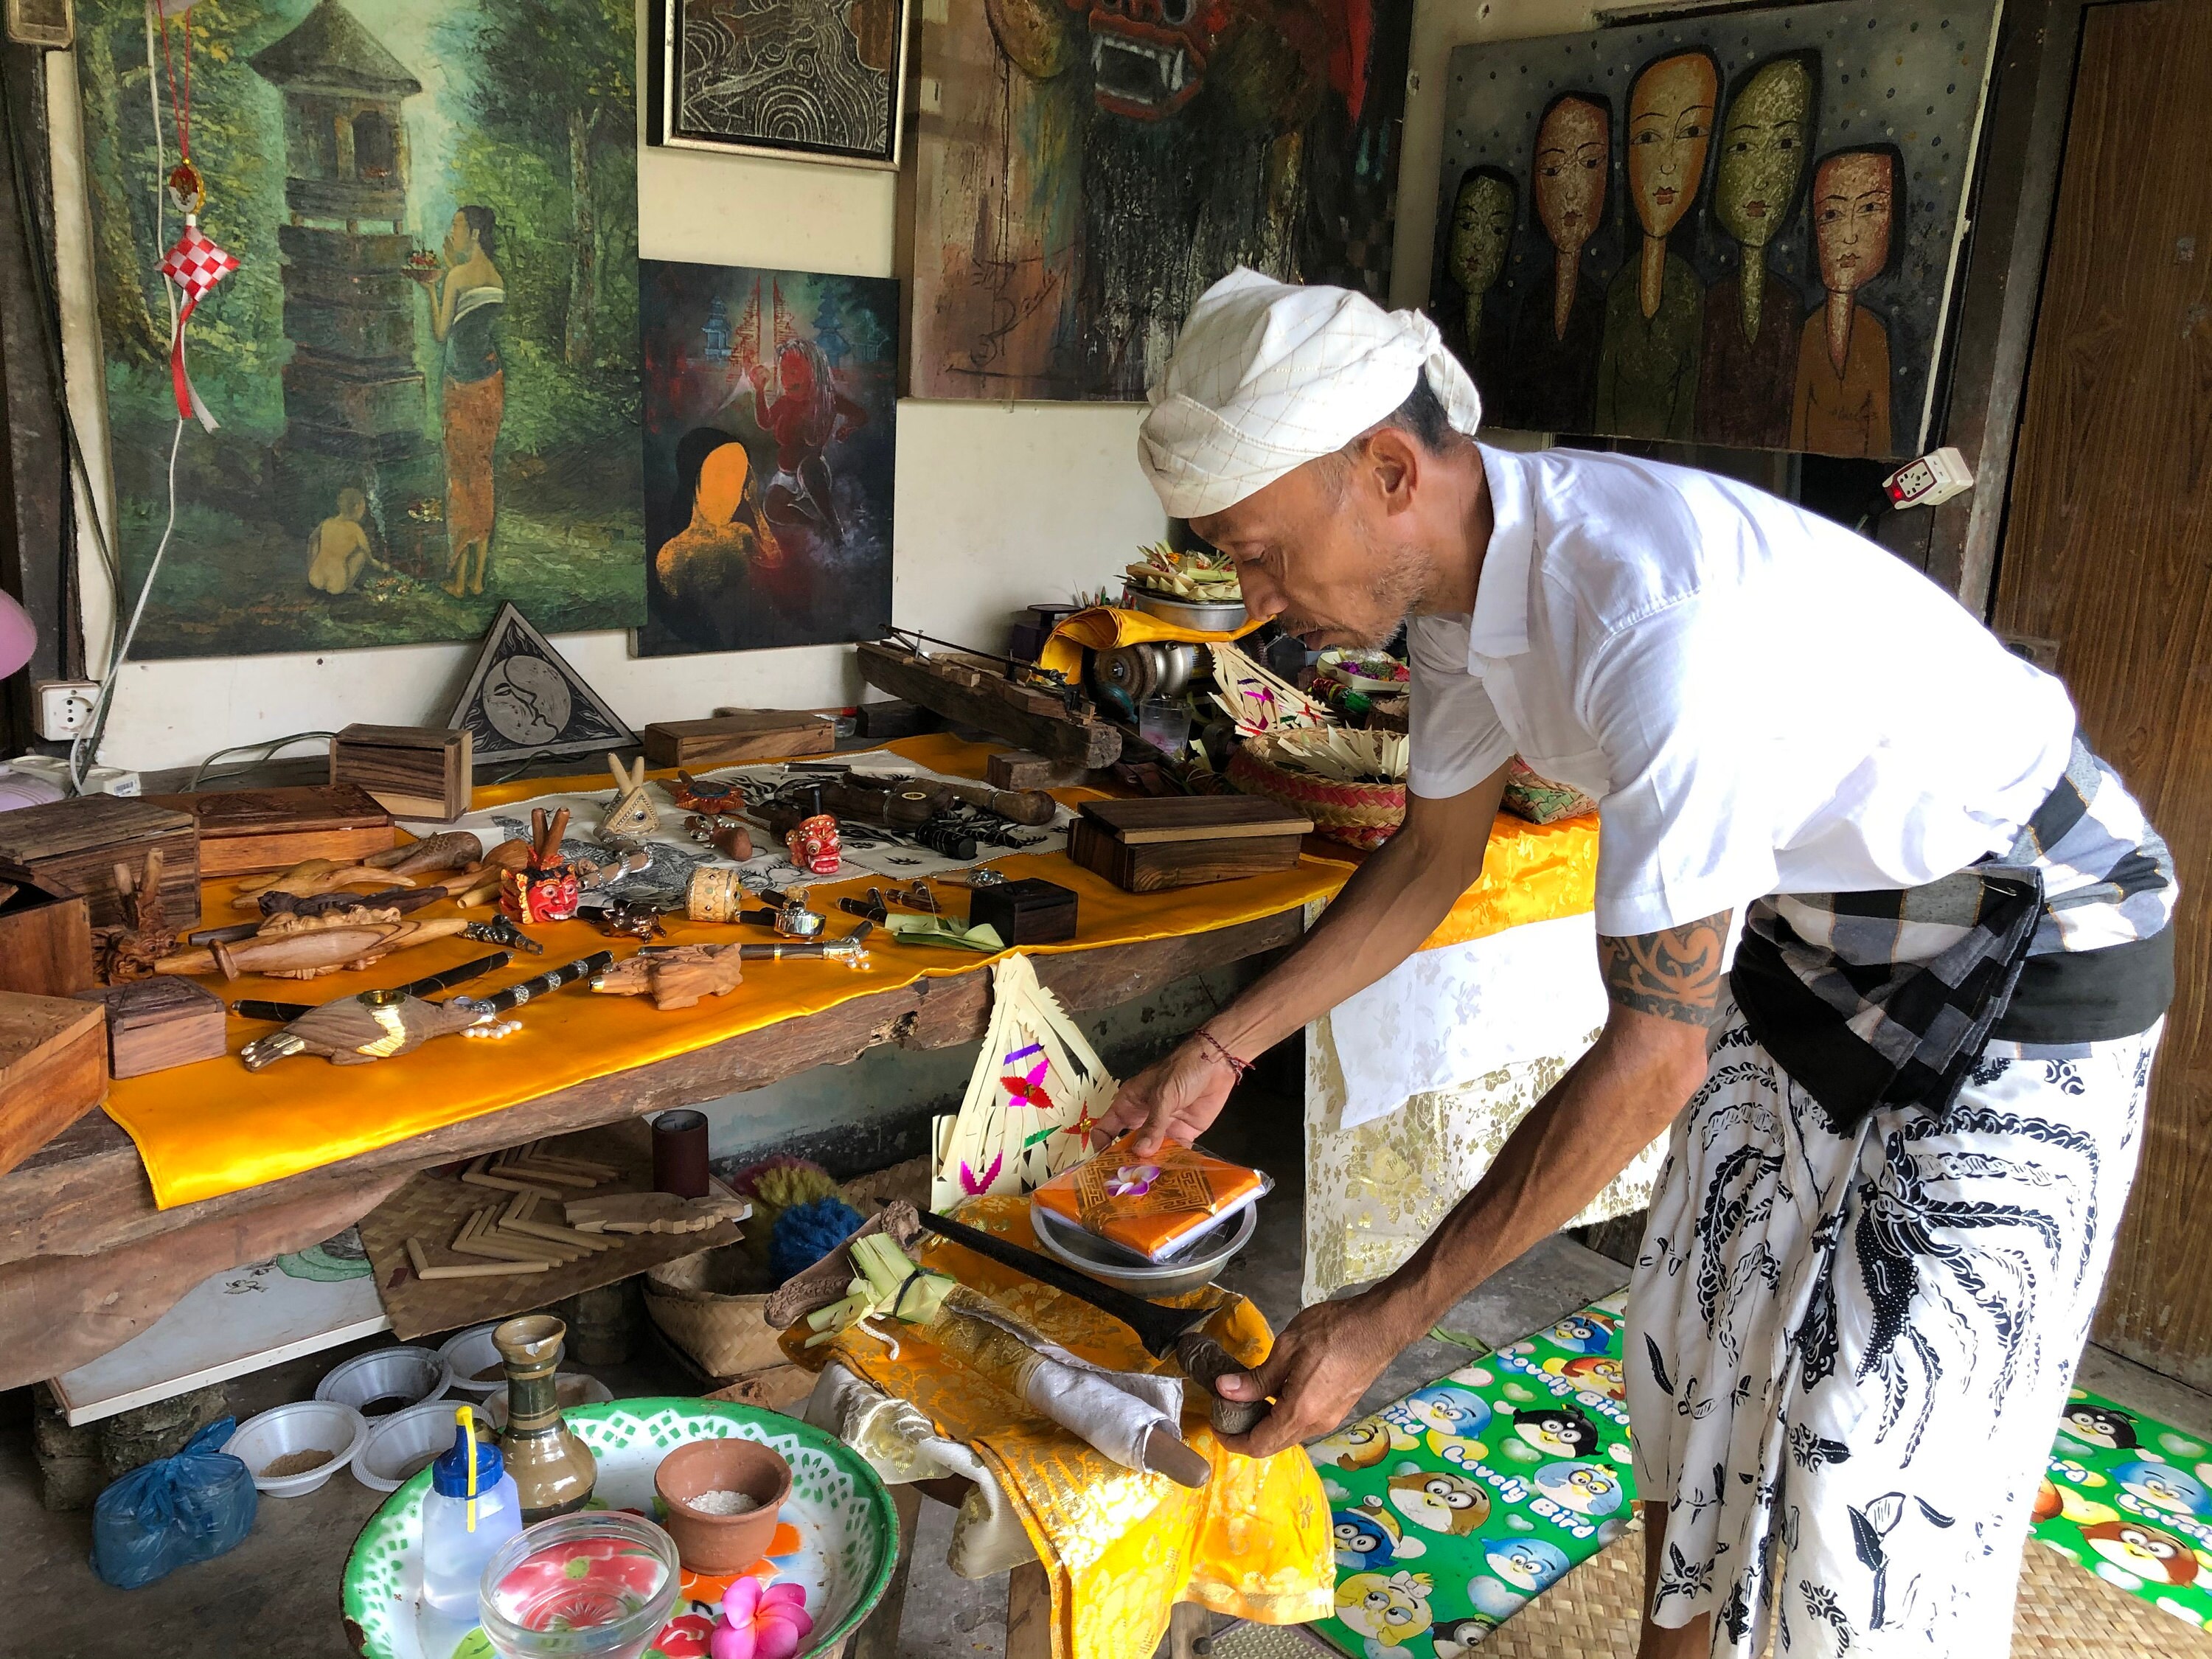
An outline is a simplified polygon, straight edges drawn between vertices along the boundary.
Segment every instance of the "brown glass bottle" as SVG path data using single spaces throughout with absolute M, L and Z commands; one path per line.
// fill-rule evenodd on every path
M 507 1381 L 507 1422 L 500 1441 L 507 1471 L 515 1480 L 525 1526 L 580 1509 L 589 1500 L 596 1484 L 596 1462 L 590 1450 L 564 1424 L 557 1401 L 556 1372 L 566 1329 L 561 1320 L 546 1315 L 530 1315 L 506 1321 L 494 1329 L 492 1339 L 502 1361 Z

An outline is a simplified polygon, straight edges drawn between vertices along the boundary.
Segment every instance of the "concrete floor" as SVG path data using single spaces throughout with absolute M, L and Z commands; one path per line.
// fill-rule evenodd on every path
M 346 1659 L 338 1613 L 337 1581 L 354 1537 L 381 1499 L 343 1474 L 307 1498 L 264 1501 L 253 1534 L 234 1551 L 134 1593 L 108 1589 L 89 1571 L 90 1515 L 46 1513 L 33 1497 L 28 1392 L 0 1395 L 0 1540 L 7 1542 L 7 1593 L 0 1600 L 0 1659 L 113 1659 L 144 1654 L 167 1659 Z M 1252 1244 L 1223 1281 L 1254 1299 L 1278 1326 L 1295 1312 L 1300 1273 L 1301 1127 L 1296 1103 L 1257 1096 L 1243 1100 L 1208 1142 L 1224 1155 L 1257 1164 L 1276 1179 Z M 1563 1237 L 1547 1241 L 1462 1300 L 1439 1328 L 1486 1346 L 1517 1339 L 1626 1283 L 1626 1267 Z M 951 1512 L 925 1503 L 902 1634 L 902 1659 L 939 1659 L 1004 1652 L 1006 1579 L 960 1580 L 945 1565 Z M 2212 1434 L 2212 1401 L 2094 1349 L 2082 1371 L 2087 1386 L 2193 1431 Z M 308 1396 L 324 1371 L 381 1338 L 276 1368 L 232 1384 L 234 1405 L 240 1419 L 279 1402 Z M 1365 1404 L 1377 1407 L 1465 1363 L 1466 1346 L 1430 1339 L 1401 1354 L 1377 1381 Z M 690 1385 L 649 1346 L 629 1365 L 595 1371 L 617 1395 L 690 1392 Z

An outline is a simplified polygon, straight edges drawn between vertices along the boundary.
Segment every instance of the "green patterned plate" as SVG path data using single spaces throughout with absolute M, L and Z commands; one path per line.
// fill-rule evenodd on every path
M 592 1505 L 654 1514 L 653 1473 L 663 1456 L 678 1444 L 702 1438 L 747 1438 L 769 1444 L 790 1462 L 793 1481 L 778 1537 L 785 1551 L 768 1558 L 773 1582 L 799 1583 L 816 1625 L 806 1651 L 825 1650 L 854 1629 L 878 1600 L 890 1579 L 896 1548 L 896 1519 L 887 1489 L 860 1456 L 833 1437 L 791 1417 L 738 1404 L 676 1398 L 641 1398 L 570 1408 L 566 1419 L 598 1459 L 599 1476 Z M 364 1659 L 492 1659 L 480 1629 L 438 1616 L 420 1601 L 422 1509 L 430 1475 L 426 1468 L 391 1495 L 356 1540 L 343 1580 L 342 1605 L 349 1640 Z M 686 1573 L 684 1591 L 654 1650 L 667 1659 L 702 1656 L 724 1579 L 696 1579 Z

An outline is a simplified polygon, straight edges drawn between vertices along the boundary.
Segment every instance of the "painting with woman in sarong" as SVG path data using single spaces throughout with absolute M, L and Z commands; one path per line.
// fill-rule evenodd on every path
M 890 617 L 898 288 L 896 281 L 648 260 L 641 266 L 646 537 L 649 551 L 648 617 L 636 636 L 640 655 L 665 655 L 848 641 L 876 636 Z
M 631 626 L 643 619 L 645 574 L 638 452 L 635 16 L 628 0 L 205 0 L 152 10 L 140 0 L 82 0 L 77 52 L 122 578 L 135 596 L 169 526 L 172 442 L 176 514 L 132 653 L 141 657 L 210 656 L 478 638 L 509 600 L 549 634 Z M 161 257 L 185 229 L 162 177 L 176 163 L 179 100 L 205 194 L 199 228 L 240 262 L 195 308 L 184 334 L 190 378 L 213 424 L 179 414 Z
M 1571 35 L 1462 46 L 1452 52 L 1429 310 L 1476 380 L 1490 424 L 1524 430 L 1887 459 L 1919 454 L 1927 427 L 1989 70 L 1995 13 L 1988 0 L 1935 7 L 1907 0 L 1852 0 L 1631 25 Z

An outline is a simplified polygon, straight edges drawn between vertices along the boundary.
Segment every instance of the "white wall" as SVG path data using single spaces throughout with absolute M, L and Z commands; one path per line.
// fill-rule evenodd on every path
M 899 623 L 985 645 L 1001 634 L 1009 611 L 1109 579 L 1138 544 L 1162 534 L 1164 520 L 1133 459 L 1138 406 L 907 402 L 900 404 L 893 611 Z M 356 721 L 416 723 L 443 719 L 477 647 L 468 642 L 355 652 L 125 664 L 101 760 L 141 770 L 193 763 L 219 748 Z M 873 276 L 892 276 L 896 181 L 890 173 L 641 147 L 641 249 L 646 257 Z M 861 695 L 848 648 L 828 647 L 658 659 L 632 659 L 623 632 L 562 635 L 557 641 L 581 672 L 632 724 L 707 714 L 719 702 L 807 707 L 850 703 Z M 1591 9 L 1579 0 L 1419 0 L 1416 12 L 1395 248 L 1394 302 L 1415 305 L 1426 296 L 1448 52 L 1462 41 L 1534 35 L 1590 27 Z M 64 292 L 79 301 L 64 326 L 75 383 L 88 394 L 93 384 L 88 275 L 67 267 L 86 258 L 77 169 L 64 158 L 56 175 L 64 227 Z M 49 92 L 64 106 L 75 93 L 74 65 L 53 53 Z M 104 616 L 88 617 L 94 661 L 104 647 Z M 88 592 L 103 585 L 88 550 L 84 562 Z M 66 107 L 57 111 L 56 137 L 75 132 Z

